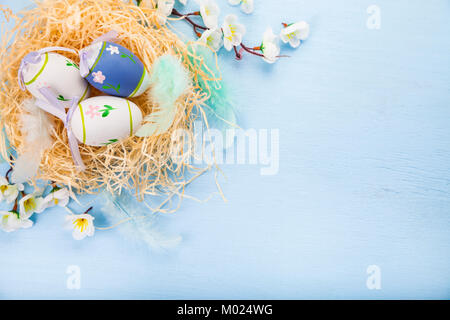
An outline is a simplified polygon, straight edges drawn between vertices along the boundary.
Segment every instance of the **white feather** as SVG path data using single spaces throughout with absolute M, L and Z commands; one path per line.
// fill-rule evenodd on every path
M 103 191 L 102 196 L 105 201 L 101 210 L 107 219 L 111 224 L 124 222 L 117 227 L 127 240 L 136 243 L 144 243 L 150 249 L 157 251 L 162 251 L 176 247 L 182 241 L 182 237 L 178 235 L 169 235 L 157 228 L 157 221 L 158 215 L 147 211 L 149 210 L 127 191 L 122 191 L 122 195 L 113 195 L 106 191 Z
M 13 183 L 23 183 L 34 177 L 37 173 L 43 152 L 51 147 L 53 142 L 51 135 L 53 123 L 48 114 L 35 105 L 35 101 L 30 99 L 25 101 L 22 105 L 22 114 L 20 120 L 21 129 L 20 130 L 24 138 L 24 152 L 20 154 L 15 163 L 11 178 Z
M 136 135 L 140 137 L 152 136 L 161 134 L 167 131 L 170 127 L 174 121 L 177 111 L 176 104 L 168 104 L 164 106 L 162 104 L 159 110 L 152 113 L 144 118 L 145 124 L 137 131 Z

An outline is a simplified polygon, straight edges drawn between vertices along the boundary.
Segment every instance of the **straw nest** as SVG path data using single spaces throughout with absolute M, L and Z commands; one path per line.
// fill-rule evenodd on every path
M 206 74 L 202 66 L 203 60 L 196 56 L 176 34 L 164 25 L 160 25 L 156 11 L 150 6 L 138 7 L 134 4 L 113 0 L 45 0 L 38 2 L 28 10 L 14 14 L 7 8 L 0 6 L 0 10 L 8 22 L 2 25 L 1 35 L 0 64 L 1 85 L 0 96 L 0 123 L 4 131 L 0 140 L 0 152 L 4 158 L 8 159 L 13 148 L 19 154 L 24 151 L 24 138 L 20 131 L 20 116 L 23 111 L 21 105 L 24 100 L 31 98 L 30 93 L 21 91 L 18 84 L 17 75 L 21 60 L 27 53 L 49 46 L 60 46 L 77 50 L 87 46 L 97 37 L 113 29 L 119 32 L 120 44 L 130 49 L 150 69 L 155 59 L 166 53 L 180 56 L 193 77 L 193 85 L 188 94 L 178 100 L 179 110 L 173 125 L 167 133 L 157 136 L 144 138 L 132 137 L 122 142 L 103 147 L 91 147 L 80 143 L 80 153 L 87 167 L 85 171 L 79 172 L 73 163 L 63 123 L 55 118 L 53 146 L 43 154 L 37 179 L 47 180 L 66 185 L 81 193 L 95 193 L 102 189 L 117 194 L 124 188 L 134 190 L 140 200 L 146 195 L 179 192 L 181 186 L 187 183 L 187 171 L 201 170 L 189 165 L 187 153 L 191 150 L 183 150 L 185 160 L 175 164 L 170 161 L 172 133 L 178 129 L 184 129 L 192 133 L 193 122 L 199 119 L 206 121 L 202 107 L 209 95 L 196 84 L 200 77 L 208 83 L 216 81 L 211 74 Z M 144 115 L 150 114 L 155 107 L 145 94 L 132 100 L 140 107 Z M 69 53 L 62 53 L 77 62 L 77 57 Z M 93 90 L 92 96 L 99 95 L 97 91 Z M 14 157 L 9 160 L 14 166 Z

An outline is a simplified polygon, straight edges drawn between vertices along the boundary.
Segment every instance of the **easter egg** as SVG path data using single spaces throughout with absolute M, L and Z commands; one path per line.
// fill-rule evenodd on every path
M 122 97 L 134 97 L 140 95 L 149 88 L 150 84 L 149 74 L 144 65 L 134 54 L 124 47 L 115 43 L 107 41 L 95 43 L 82 50 L 86 56 L 86 67 L 90 70 L 85 78 L 92 86 L 105 93 L 110 95 Z
M 132 102 L 124 98 L 109 96 L 97 96 L 81 101 L 75 109 L 70 122 L 72 132 L 79 142 L 93 146 L 105 146 L 122 140 L 133 135 L 140 127 L 142 120 L 142 113 L 138 106 Z
M 47 52 L 41 55 L 38 63 L 27 63 L 22 71 L 23 81 L 26 88 L 34 97 L 40 100 L 46 101 L 46 98 L 38 90 L 42 88 L 49 88 L 63 104 L 66 108 L 70 107 L 72 97 L 78 97 L 80 101 L 89 96 L 90 92 L 89 85 L 79 74 L 79 67 L 71 60 L 60 54 L 52 52 Z

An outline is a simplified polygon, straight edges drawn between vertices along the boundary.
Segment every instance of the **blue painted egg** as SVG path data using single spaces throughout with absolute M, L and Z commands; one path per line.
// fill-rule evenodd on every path
M 120 97 L 135 97 L 140 95 L 146 91 L 150 85 L 149 75 L 143 63 L 128 49 L 113 42 L 106 41 L 95 43 L 82 50 L 87 53 L 87 65 L 89 72 L 85 78 L 92 86 L 107 94 Z

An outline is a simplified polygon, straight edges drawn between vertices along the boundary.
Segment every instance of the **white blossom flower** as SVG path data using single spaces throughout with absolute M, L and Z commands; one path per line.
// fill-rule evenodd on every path
M 160 15 L 160 21 L 161 23 L 165 23 L 167 19 L 168 16 L 170 16 L 173 10 L 175 2 L 175 0 L 158 0 L 157 3 L 157 11 Z
M 209 29 L 204 32 L 203 33 L 199 40 L 199 41 L 208 45 L 212 50 L 217 51 L 223 46 L 223 35 L 222 30 L 217 28 L 218 29 Z
M 297 48 L 300 44 L 301 40 L 305 40 L 308 38 L 310 30 L 310 25 L 306 22 L 302 21 L 292 24 L 288 25 L 283 29 L 282 30 L 280 35 L 281 39 L 284 43 L 289 43 L 293 48 Z
M 261 46 L 261 50 L 264 56 L 264 60 L 269 63 L 273 63 L 277 61 L 280 51 L 279 40 L 277 36 L 273 33 L 272 28 L 268 28 L 264 34 L 263 41 L 263 42 Z
M 218 20 L 220 12 L 220 8 L 219 7 L 214 0 L 197 0 L 200 6 L 200 13 L 202 18 L 205 25 L 208 29 L 214 29 L 218 27 Z
M 63 207 L 67 206 L 68 202 L 69 202 L 70 194 L 69 190 L 67 188 L 64 188 L 60 189 L 55 189 L 48 195 L 44 198 L 44 201 L 48 208 L 49 207 L 57 205 L 61 207 Z
M 19 194 L 19 191 L 23 191 L 25 189 L 24 188 L 23 184 L 10 184 L 6 178 L 4 177 L 0 177 L 0 201 L 4 201 L 4 199 L 7 203 L 11 203 L 15 201 Z
M 225 16 L 224 24 L 222 28 L 224 36 L 224 46 L 228 51 L 232 50 L 234 46 L 238 46 L 242 43 L 242 39 L 246 32 L 245 26 L 237 22 L 237 16 L 232 14 Z
M 25 196 L 20 199 L 19 204 L 20 219 L 27 219 L 32 216 L 35 212 L 40 213 L 44 211 L 47 207 L 46 201 L 42 198 L 40 193 L 33 193 Z
M 88 236 L 93 236 L 95 231 L 95 227 L 93 221 L 96 218 L 86 213 L 77 215 L 74 214 L 66 216 L 66 222 L 67 226 L 73 229 L 72 235 L 75 240 L 81 240 Z
M 251 14 L 254 10 L 254 0 L 228 0 L 229 4 L 234 6 L 239 5 L 240 5 L 241 11 L 242 11 L 247 14 Z
M 11 210 L 13 211 L 0 211 L 1 220 L 0 224 L 0 228 L 6 232 L 10 232 L 15 231 L 19 229 L 26 228 L 30 228 L 33 224 L 32 220 L 26 219 L 21 219 L 18 212 Z

